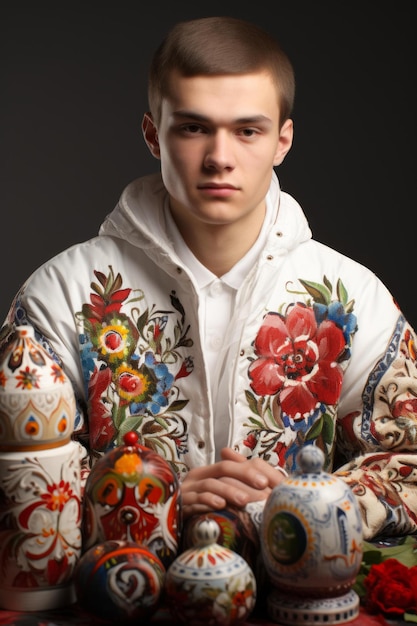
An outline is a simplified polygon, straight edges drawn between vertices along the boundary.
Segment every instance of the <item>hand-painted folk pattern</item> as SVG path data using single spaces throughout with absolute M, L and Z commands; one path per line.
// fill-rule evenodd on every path
M 248 429 L 245 445 L 254 453 L 267 459 L 276 454 L 279 464 L 291 470 L 295 468 L 295 457 L 302 443 L 316 441 L 326 454 L 326 466 L 330 467 L 334 436 L 336 411 L 341 391 L 344 371 L 349 361 L 352 339 L 358 327 L 352 304 L 341 281 L 337 285 L 337 297 L 333 298 L 333 288 L 325 276 L 323 284 L 311 283 L 300 280 L 307 292 L 306 302 L 296 302 L 284 308 L 282 312 L 267 312 L 253 344 L 255 355 L 248 368 L 250 387 L 246 392 L 247 401 L 252 413 L 249 417 L 247 425 Z
M 2 574 L 2 602 L 20 604 L 16 594 L 29 592 L 35 588 L 42 590 L 52 590 L 71 583 L 73 571 L 80 557 L 82 545 L 81 528 L 81 489 L 79 447 L 75 442 L 53 449 L 27 453 L 7 452 L 0 454 L 0 499 L 2 503 L 0 510 L 0 567 Z
M 180 378 L 189 376 L 193 370 L 193 359 L 189 356 L 183 356 L 184 350 L 193 344 L 188 335 L 190 329 L 184 325 L 184 312 L 174 292 L 170 296 L 172 310 L 160 310 L 155 307 L 140 309 L 143 295 L 140 291 L 135 293 L 129 288 L 122 288 L 122 277 L 111 272 L 106 276 L 98 271 L 94 272 L 98 282 L 93 282 L 90 303 L 84 305 L 78 317 L 82 320 L 84 332 L 80 337 L 80 347 L 84 376 L 88 383 L 88 402 L 90 445 L 92 449 L 103 452 L 122 442 L 124 434 L 129 431 L 138 431 L 142 444 L 163 454 L 167 459 L 175 461 L 187 444 L 186 426 L 181 417 L 181 411 L 188 403 L 188 399 L 182 397 L 177 382 Z M 175 319 L 173 336 L 167 336 L 166 331 L 169 316 Z M 123 303 L 130 303 L 131 317 L 127 316 L 122 310 Z

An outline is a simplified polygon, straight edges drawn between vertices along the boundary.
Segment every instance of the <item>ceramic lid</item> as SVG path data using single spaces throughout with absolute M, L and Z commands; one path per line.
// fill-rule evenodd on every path
M 37 340 L 32 326 L 18 326 L 0 355 L 0 450 L 14 449 L 29 449 L 58 446 L 68 443 L 74 428 L 76 406 L 73 388 L 64 371 Z

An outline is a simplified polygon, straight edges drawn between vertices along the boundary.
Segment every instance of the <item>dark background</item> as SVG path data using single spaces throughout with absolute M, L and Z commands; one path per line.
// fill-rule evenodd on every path
M 416 143 L 415 48 L 416 32 L 409 2 L 397 2 L 385 8 L 378 2 L 309 1 L 253 2 L 246 9 L 241 2 L 213 1 L 198 8 L 196 4 L 147 2 L 90 3 L 62 2 L 5 3 L 0 10 L 0 187 L 1 201 L 0 290 L 0 323 L 21 283 L 39 265 L 64 248 L 95 235 L 104 216 L 113 209 L 124 186 L 139 175 L 157 170 L 160 164 L 148 154 L 139 127 L 146 106 L 146 77 L 151 55 L 170 26 L 179 20 L 223 13 L 249 19 L 276 34 L 293 61 L 296 74 L 295 140 L 292 150 L 278 172 L 283 189 L 295 196 L 307 213 L 315 238 L 336 248 L 370 267 L 389 286 L 412 325 L 417 329 L 417 310 L 414 305 L 416 222 L 412 192 Z

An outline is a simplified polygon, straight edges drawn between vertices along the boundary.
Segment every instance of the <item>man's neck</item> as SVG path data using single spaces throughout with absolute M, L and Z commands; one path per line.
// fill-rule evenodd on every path
M 187 220 L 182 221 L 172 216 L 186 244 L 197 259 L 216 276 L 220 277 L 230 271 L 235 264 L 243 258 L 253 245 L 260 233 L 265 215 L 258 212 L 258 214 L 253 214 L 239 224 L 216 225 L 200 223 L 198 228 L 191 227 Z

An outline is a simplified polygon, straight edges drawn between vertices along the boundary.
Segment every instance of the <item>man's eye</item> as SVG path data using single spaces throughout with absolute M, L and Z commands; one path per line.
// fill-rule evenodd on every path
M 194 133 L 192 134 L 196 133 L 203 132 L 201 126 L 200 126 L 196 124 L 190 124 L 182 126 L 182 128 L 185 132 Z
M 256 133 L 255 129 L 251 128 L 245 128 L 240 131 L 241 134 L 246 137 L 251 137 L 256 134 Z

